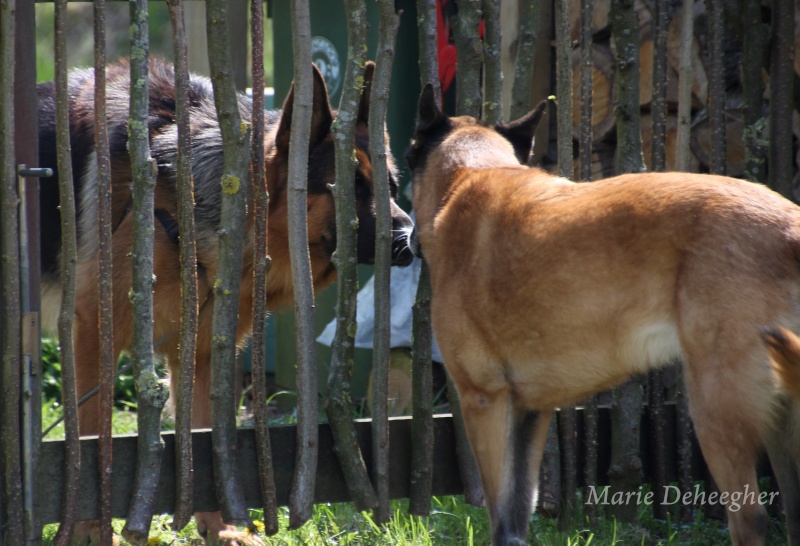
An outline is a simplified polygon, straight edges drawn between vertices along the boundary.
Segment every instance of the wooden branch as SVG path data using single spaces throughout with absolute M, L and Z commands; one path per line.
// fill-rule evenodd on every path
M 725 175 L 727 159 L 725 105 L 726 100 L 725 85 L 725 77 L 724 40 L 725 32 L 724 21 L 723 0 L 705 0 L 706 6 L 708 26 L 708 99 L 707 103 L 711 136 L 709 140 L 711 151 L 709 158 L 709 169 L 711 173 Z M 792 45 L 794 39 L 792 34 Z
M 541 18 L 542 3 L 531 0 L 520 0 L 518 4 L 519 16 L 519 26 L 518 43 L 509 119 L 514 120 L 524 116 L 531 108 L 531 91 L 533 83 L 534 64 Z
M 412 311 L 412 400 L 411 477 L 409 499 L 409 514 L 425 516 L 430 514 L 432 493 L 434 456 L 432 380 L 432 336 L 430 311 L 431 289 L 430 277 L 427 264 L 423 259 L 419 265 L 420 272 L 415 300 Z M 438 68 L 436 25 L 436 2 L 432 0 L 417 0 L 418 20 L 423 21 L 420 25 L 428 30 L 419 34 L 420 69 L 421 87 L 431 82 L 434 87 L 434 94 L 440 107 L 442 99 Z
M 556 0 L 555 5 L 556 22 L 557 76 L 557 98 L 558 102 L 557 117 L 557 141 L 559 170 L 562 176 L 570 180 L 574 178 L 573 167 L 572 148 L 572 53 L 570 31 L 569 6 L 569 0 Z
M 686 172 L 690 170 L 691 119 L 692 83 L 692 50 L 694 38 L 693 33 L 693 0 L 683 0 L 682 6 L 681 27 L 678 99 L 678 117 L 676 153 L 677 161 L 677 170 Z
M 678 464 L 678 485 L 682 495 L 692 491 L 693 474 L 692 463 L 692 421 L 689 413 L 685 382 L 683 376 L 684 370 L 680 365 L 679 374 L 680 378 L 679 389 L 676 395 L 676 429 Z M 679 519 L 683 523 L 688 523 L 694 520 L 694 503 L 682 503 Z
M 592 109 L 592 26 L 593 0 L 581 0 L 580 64 L 580 103 L 581 107 L 580 114 L 580 181 L 590 181 L 592 177 L 591 173 L 592 155 Z
M 355 190 L 355 164 L 353 157 L 355 130 L 362 93 L 370 93 L 369 89 L 364 89 L 364 68 L 366 64 L 367 12 L 364 0 L 346 0 L 344 4 L 347 20 L 349 57 L 347 63 L 338 115 L 332 126 L 335 141 L 336 183 L 333 190 L 336 213 L 337 247 L 334 258 L 337 272 L 336 328 L 328 380 L 328 397 L 326 401 L 326 410 L 335 440 L 335 452 L 342 468 L 350 495 L 357 509 L 362 510 L 374 508 L 378 502 L 359 448 L 352 419 L 352 404 L 350 394 L 354 341 L 356 330 L 356 300 L 358 291 L 356 238 L 357 232 Z
M 434 94 L 439 104 L 441 101 L 441 84 L 438 71 L 437 38 L 437 0 L 417 0 L 417 22 L 418 26 L 420 75 L 422 88 L 428 83 L 433 84 Z
M 409 513 L 415 515 L 426 516 L 430 513 L 433 478 L 434 455 L 432 383 L 432 335 L 430 310 L 431 298 L 431 281 L 427 262 L 422 260 L 415 301 L 412 310 L 412 421 L 411 452 L 412 456 Z M 454 387 L 448 378 L 448 389 L 450 404 L 457 404 L 458 399 Z
M 654 44 L 652 61 L 653 65 L 653 72 L 651 109 L 652 117 L 651 158 L 651 171 L 663 171 L 666 166 L 667 93 L 667 66 L 668 44 L 668 0 L 656 0 L 654 26 Z
M 585 404 L 584 409 L 584 480 L 585 484 L 584 493 L 584 498 L 588 499 L 593 487 L 597 487 L 598 439 L 598 412 L 597 395 L 590 398 Z M 596 503 L 585 503 L 584 510 L 591 523 L 596 524 L 598 519 L 597 507 Z
M 560 502 L 562 507 L 558 525 L 559 529 L 566 531 L 574 523 L 573 518 L 577 508 L 578 461 L 577 446 L 577 412 L 575 407 L 561 409 L 558 413 L 559 444 L 561 459 L 561 493 Z
M 0 383 L 4 391 L 0 408 L 0 445 L 2 449 L 2 503 L 0 514 L 4 527 L 4 540 L 9 543 L 22 544 L 24 540 L 23 521 L 23 501 L 21 467 L 20 416 L 19 412 L 21 387 L 20 366 L 22 333 L 21 328 L 21 309 L 19 243 L 19 209 L 20 201 L 17 194 L 17 183 L 15 143 L 14 88 L 15 60 L 15 0 L 0 0 L 0 73 L 4 74 L 0 81 L 0 99 L 4 107 L 0 109 L 0 208 L 0 268 L 2 313 L 0 320 L 2 336 L 2 369 L 0 373 Z
M 222 180 L 219 248 L 217 277 L 214 282 L 214 305 L 212 325 L 211 398 L 212 432 L 216 490 L 220 499 L 223 519 L 226 523 L 254 528 L 250 519 L 236 468 L 235 359 L 243 249 L 246 208 L 249 180 L 250 124 L 241 119 L 232 71 L 228 25 L 228 3 L 224 0 L 209 0 L 206 5 L 209 62 L 217 115 L 223 142 L 224 159 Z
M 611 8 L 609 14 L 609 20 L 616 46 L 616 103 L 614 107 L 617 130 L 616 167 L 618 172 L 641 172 L 645 170 L 642 153 L 640 123 L 639 90 L 639 27 L 638 18 L 633 5 L 633 0 L 611 0 Z
M 297 376 L 298 398 L 298 429 L 296 463 L 290 498 L 290 529 L 298 528 L 311 517 L 316 476 L 318 435 L 317 423 L 318 397 L 317 369 L 313 315 L 314 307 L 314 296 L 308 247 L 307 218 L 306 210 L 308 153 L 313 94 L 312 86 L 310 13 L 308 0 L 294 0 L 291 4 L 291 19 L 294 67 L 294 95 L 288 175 L 289 240 L 296 318 Z M 337 239 L 344 234 L 337 234 Z
M 462 0 L 458 5 L 458 12 L 454 20 L 454 35 L 458 58 L 458 69 L 456 73 L 456 114 L 461 115 L 469 115 L 476 118 L 481 118 L 482 97 L 481 92 L 481 70 L 483 58 L 483 47 L 478 33 L 478 29 L 481 18 L 481 0 Z
M 761 19 L 761 5 L 756 2 L 743 2 L 741 8 L 743 41 L 741 65 L 744 101 L 743 110 L 745 151 L 746 157 L 745 176 L 751 181 L 766 182 L 766 165 L 768 150 L 768 138 L 765 134 L 765 117 L 763 113 L 764 80 L 762 76 L 766 36 L 766 31 Z
M 401 16 L 395 12 L 395 0 L 379 0 L 379 14 L 378 41 L 375 72 L 370 92 L 369 135 L 372 162 L 376 223 L 374 280 L 375 292 L 375 322 L 374 326 L 372 430 L 373 478 L 378 499 L 378 505 L 374 513 L 375 522 L 381 524 L 388 522 L 391 518 L 389 453 L 391 440 L 389 434 L 389 404 L 388 400 L 391 314 L 390 286 L 392 243 L 391 194 L 390 190 L 385 133 L 385 122 L 388 105 L 395 44 Z
M 112 544 L 113 532 L 111 525 L 113 486 L 113 473 L 108 471 L 113 466 L 112 441 L 112 413 L 113 409 L 115 358 L 113 343 L 113 300 L 111 208 L 111 173 L 106 101 L 106 55 L 105 0 L 97 0 L 94 4 L 95 76 L 94 117 L 94 140 L 97 162 L 98 206 L 98 317 L 99 399 L 98 403 L 99 419 L 99 435 L 98 439 L 99 459 L 98 467 L 100 491 L 100 541 L 104 544 Z
M 769 175 L 769 186 L 790 200 L 795 200 L 793 185 L 794 175 L 794 165 L 792 121 L 794 109 L 792 99 L 794 91 L 794 79 L 793 56 L 787 52 L 794 51 L 794 3 L 790 0 L 775 0 L 773 4 L 772 17 L 772 31 L 770 49 L 770 104 L 768 169 Z
M 640 443 L 640 429 L 643 394 L 642 386 L 640 380 L 634 379 L 614 389 L 611 413 L 611 459 L 608 474 L 609 482 L 612 492 L 622 492 L 637 491 L 642 481 L 642 462 L 639 451 Z M 621 504 L 614 507 L 614 515 L 619 521 L 631 523 L 637 520 L 637 507 L 636 503 L 627 504 Z
M 268 222 L 269 195 L 265 175 L 264 138 L 265 126 L 264 111 L 263 6 L 262 0 L 251 0 L 252 71 L 253 89 L 253 127 L 251 153 L 251 170 L 253 174 L 255 229 L 255 241 L 253 302 L 252 375 L 254 425 L 256 438 L 256 449 L 258 461 L 258 473 L 264 517 L 265 534 L 272 535 L 279 531 L 276 493 L 269 428 L 264 350 L 264 334 L 267 318 L 266 306 L 267 302 L 266 287 L 269 263 L 267 230 Z
M 503 77 L 501 59 L 501 43 L 500 0 L 481 0 L 481 6 L 485 31 L 483 41 L 483 64 L 484 90 L 482 116 L 484 121 L 493 124 L 503 121 L 502 99 Z
M 152 518 L 154 497 L 157 490 L 163 446 L 160 435 L 161 413 L 168 397 L 168 389 L 156 374 L 153 349 L 153 269 L 154 198 L 156 167 L 154 159 L 150 156 L 148 123 L 149 101 L 148 59 L 149 55 L 149 26 L 148 5 L 146 0 L 135 0 L 130 3 L 131 37 L 130 80 L 131 96 L 128 145 L 133 181 L 134 238 L 131 255 L 132 279 L 130 298 L 135 316 L 131 354 L 138 398 L 138 452 L 135 487 L 123 535 L 131 544 L 140 545 L 146 544 Z
M 667 111 L 666 95 L 667 83 L 668 10 L 668 0 L 656 0 L 654 27 L 653 73 L 651 111 L 652 117 L 651 158 L 651 170 L 662 171 L 666 168 L 666 145 Z M 666 449 L 663 383 L 663 370 L 654 370 L 648 376 L 648 392 L 649 396 L 648 413 L 651 425 L 650 430 L 650 444 L 652 448 L 654 467 L 652 483 L 652 491 L 663 491 L 668 482 L 668 476 L 666 468 Z M 658 501 L 653 506 L 654 516 L 658 519 L 667 519 L 667 507 Z
M 198 321 L 198 300 L 196 242 L 194 215 L 194 189 L 192 175 L 188 87 L 189 81 L 187 54 L 187 43 L 182 0 L 167 0 L 173 35 L 172 39 L 175 62 L 175 92 L 177 136 L 177 188 L 181 275 L 182 305 L 179 350 L 180 367 L 177 378 L 172 378 L 176 385 L 175 394 L 176 474 L 176 501 L 172 523 L 173 530 L 184 529 L 192 515 L 192 503 L 194 475 L 191 436 L 191 420 Z
M 59 207 L 61 219 L 61 279 L 62 299 L 58 319 L 58 328 L 62 381 L 62 403 L 65 419 L 66 454 L 65 463 L 66 469 L 62 521 L 54 542 L 58 546 L 65 546 L 71 542 L 75 520 L 80 468 L 80 452 L 75 375 L 75 358 L 72 334 L 75 310 L 77 249 L 75 201 L 74 197 L 69 126 L 69 101 L 67 67 L 66 26 L 67 0 L 60 0 L 55 3 L 56 132 L 57 160 L 59 175 Z

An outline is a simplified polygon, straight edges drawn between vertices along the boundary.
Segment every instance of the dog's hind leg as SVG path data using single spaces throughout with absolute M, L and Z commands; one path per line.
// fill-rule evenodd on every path
M 737 546 L 760 546 L 764 544 L 768 519 L 765 507 L 758 502 L 758 487 L 756 465 L 763 440 L 764 423 L 768 421 L 768 400 L 762 394 L 758 376 L 748 376 L 748 372 L 759 369 L 755 360 L 761 357 L 763 371 L 763 355 L 748 354 L 747 347 L 734 347 L 732 343 L 726 354 L 706 353 L 701 357 L 694 356 L 690 348 L 685 350 L 686 370 L 685 378 L 689 396 L 690 409 L 699 443 L 709 468 L 722 493 L 727 496 L 728 525 L 733 544 Z
M 787 442 L 787 438 L 792 438 L 792 430 L 785 430 L 792 427 L 781 427 L 770 435 L 766 443 L 771 465 L 777 479 L 784 511 L 790 546 L 800 546 L 800 482 L 797 465 L 795 460 L 798 452 L 793 442 Z
M 468 435 L 480 472 L 486 504 L 492 527 L 492 543 L 496 546 L 525 545 L 529 519 L 534 506 L 539 467 L 550 414 L 523 410 L 515 407 L 510 385 L 506 384 L 494 389 L 478 388 L 471 384 L 457 384 Z

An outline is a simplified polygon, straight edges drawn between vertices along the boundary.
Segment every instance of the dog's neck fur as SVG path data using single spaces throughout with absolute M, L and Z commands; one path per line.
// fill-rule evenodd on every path
M 465 179 L 462 175 L 465 171 L 503 168 L 526 169 L 516 158 L 513 147 L 506 139 L 491 128 L 476 124 L 474 118 L 452 118 L 456 126 L 444 139 L 440 145 L 425 159 L 427 167 L 421 177 L 415 174 L 414 191 L 414 205 L 419 233 L 424 245 L 425 236 L 431 235 L 436 216 L 453 194 L 457 192 L 460 184 Z

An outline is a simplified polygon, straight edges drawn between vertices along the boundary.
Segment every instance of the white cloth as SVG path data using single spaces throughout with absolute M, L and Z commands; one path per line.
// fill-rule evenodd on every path
M 404 347 L 411 347 L 412 327 L 412 309 L 415 299 L 422 261 L 415 257 L 411 265 L 404 268 L 392 267 L 390 286 L 391 313 L 390 328 L 390 344 L 391 348 Z M 357 333 L 355 339 L 355 347 L 373 349 L 374 315 L 374 275 L 365 284 L 359 291 L 357 298 Z M 316 340 L 320 343 L 331 346 L 335 335 L 336 325 L 334 318 L 325 328 Z M 434 338 L 432 345 L 432 360 L 439 362 L 443 361 L 437 345 Z

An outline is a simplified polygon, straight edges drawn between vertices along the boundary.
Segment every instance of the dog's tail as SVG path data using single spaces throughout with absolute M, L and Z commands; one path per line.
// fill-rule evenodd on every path
M 760 329 L 762 338 L 766 344 L 770 355 L 772 368 L 778 382 L 787 392 L 800 401 L 800 338 L 792 332 L 784 328 L 769 328 L 765 327 Z

